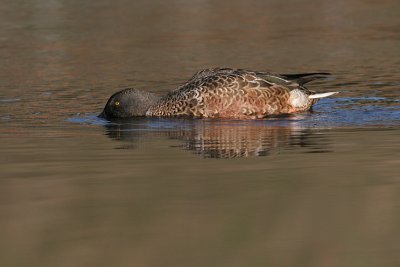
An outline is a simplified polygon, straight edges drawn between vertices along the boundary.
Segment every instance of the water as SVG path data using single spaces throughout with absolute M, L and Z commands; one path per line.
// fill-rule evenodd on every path
M 400 129 L 400 32 L 399 1 L 258 1 L 123 1 L 6 1 L 0 7 L 0 236 L 0 266 L 398 266 L 400 262 L 400 207 Z M 340 91 L 340 95 L 319 101 L 312 112 L 255 121 L 200 120 L 147 118 L 108 122 L 97 118 L 109 96 L 118 89 L 132 86 L 162 94 L 172 89 L 189 78 L 197 70 L 214 66 L 237 67 L 286 73 L 326 71 L 334 74 L 331 78 L 310 84 L 310 88 L 321 92 Z

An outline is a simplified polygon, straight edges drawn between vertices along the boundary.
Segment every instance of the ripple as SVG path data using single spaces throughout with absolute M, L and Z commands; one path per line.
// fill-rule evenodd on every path
M 67 118 L 66 121 L 68 122 L 81 124 L 98 125 L 105 125 L 109 123 L 109 122 L 101 118 L 97 117 L 97 115 L 93 114 L 87 114 L 81 115 L 79 112 L 75 117 Z
M 109 121 L 99 118 L 94 114 L 76 114 L 76 116 L 69 118 L 66 121 L 73 123 L 97 125 L 134 125 L 133 129 L 137 131 L 150 131 L 181 128 L 193 125 L 199 123 L 206 123 L 209 121 L 226 125 L 239 126 L 247 125 L 282 126 L 292 127 L 301 129 L 306 128 L 358 127 L 380 127 L 384 126 L 389 127 L 400 125 L 400 99 L 370 96 L 372 97 L 355 97 L 329 98 L 319 101 L 314 107 L 313 111 L 309 112 L 271 117 L 263 119 L 250 121 L 246 120 L 203 119 L 173 118 L 135 118 Z
M 21 100 L 20 98 L 9 98 L 7 99 L 0 99 L 0 103 L 12 103 L 17 102 Z

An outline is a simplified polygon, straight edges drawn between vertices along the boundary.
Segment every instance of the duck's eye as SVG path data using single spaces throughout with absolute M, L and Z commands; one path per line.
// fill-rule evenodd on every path
M 119 103 L 121 102 L 118 101 L 114 102 L 115 107 L 116 106 L 119 106 L 121 104 Z

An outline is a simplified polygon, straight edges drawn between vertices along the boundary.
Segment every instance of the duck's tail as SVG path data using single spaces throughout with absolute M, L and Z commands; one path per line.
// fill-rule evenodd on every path
M 323 72 L 317 72 L 313 73 L 308 73 L 288 74 L 278 74 L 288 80 L 293 81 L 297 83 L 302 86 L 309 82 L 319 79 L 325 78 L 330 75 L 331 75 L 331 73 Z
M 318 93 L 309 95 L 308 98 L 313 99 L 315 99 L 324 98 L 338 93 L 340 92 L 328 92 L 326 93 Z

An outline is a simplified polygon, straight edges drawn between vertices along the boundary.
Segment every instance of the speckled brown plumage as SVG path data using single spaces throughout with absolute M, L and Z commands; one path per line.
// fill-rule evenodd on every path
M 331 95 L 336 92 L 318 94 L 305 88 L 303 84 L 316 79 L 324 77 L 329 73 L 281 74 L 276 74 L 239 69 L 221 68 L 213 68 L 200 71 L 185 83 L 161 98 L 152 93 L 131 88 L 121 90 L 110 97 L 103 111 L 99 116 L 107 119 L 120 118 L 127 118 L 141 116 L 187 117 L 243 119 L 253 119 L 308 110 L 319 98 Z
M 262 118 L 267 116 L 294 112 L 299 110 L 289 104 L 290 91 L 294 89 L 298 89 L 308 95 L 313 93 L 297 83 L 284 78 L 283 76 L 275 75 L 268 73 L 249 71 L 239 69 L 237 70 L 225 68 L 216 68 L 203 70 L 198 72 L 187 82 L 161 99 L 154 105 L 149 108 L 146 114 L 148 116 L 182 116 L 216 118 L 234 118 L 238 119 L 251 118 Z M 305 110 L 309 109 L 316 101 L 310 99 L 302 109 Z

